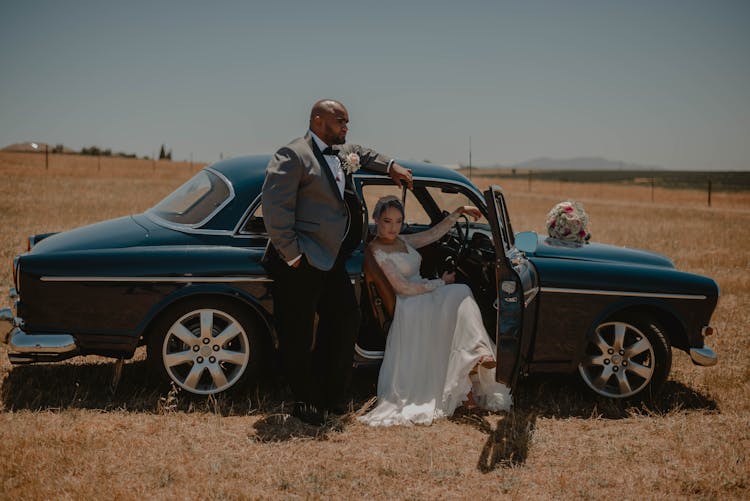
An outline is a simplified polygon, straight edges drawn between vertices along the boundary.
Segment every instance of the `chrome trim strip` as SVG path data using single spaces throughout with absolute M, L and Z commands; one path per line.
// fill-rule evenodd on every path
M 46 282 L 112 282 L 135 283 L 147 282 L 148 283 L 271 283 L 274 281 L 269 277 L 163 277 L 89 277 L 81 276 L 59 277 L 42 276 L 39 281 Z M 349 279 L 354 286 L 360 281 L 356 278 Z
M 205 167 L 201 170 L 209 171 L 221 179 L 229 189 L 229 196 L 211 212 L 211 213 L 198 223 L 190 224 L 184 224 L 174 223 L 164 219 L 157 215 L 152 213 L 153 208 L 148 209 L 144 214 L 155 223 L 168 228 L 189 233 L 220 234 L 233 234 L 233 232 L 228 230 L 200 230 L 200 227 L 208 222 L 234 199 L 236 195 L 233 185 L 229 179 L 220 172 L 210 167 Z
M 90 277 L 81 276 L 59 277 L 42 276 L 40 280 L 44 282 L 115 282 L 136 283 L 140 282 L 155 283 L 269 283 L 274 281 L 267 277 L 191 277 L 187 276 L 173 277 Z
M 535 287 L 526 292 L 525 296 L 526 296 L 525 300 L 524 307 L 528 307 L 529 305 L 534 299 L 537 295 L 539 291 L 539 287 Z
M 418 177 L 414 179 L 417 183 L 428 182 L 432 182 L 442 184 L 451 184 L 462 188 L 475 194 L 478 198 L 480 200 L 486 204 L 483 194 L 478 189 L 473 186 L 461 183 L 454 180 L 448 180 L 440 178 L 424 177 Z M 393 185 L 393 183 L 389 177 L 381 177 L 386 175 L 379 176 L 377 175 L 361 175 L 355 174 L 355 178 L 359 179 L 378 180 L 386 181 L 382 185 Z
M 189 226 L 169 222 L 158 216 L 151 213 L 150 209 L 143 214 L 156 224 L 163 227 L 184 233 L 193 234 L 216 235 L 233 236 L 233 232 L 229 230 L 212 230 L 196 228 Z
M 371 359 L 382 359 L 384 355 L 384 351 L 376 351 L 366 350 L 362 348 L 357 344 L 355 344 L 355 352 L 364 358 Z
M 704 295 L 670 294 L 662 293 L 637 292 L 619 291 L 597 290 L 565 288 L 543 287 L 539 290 L 542 292 L 592 295 L 617 296 L 630 297 L 645 297 L 656 298 L 675 299 L 704 300 L 708 297 Z

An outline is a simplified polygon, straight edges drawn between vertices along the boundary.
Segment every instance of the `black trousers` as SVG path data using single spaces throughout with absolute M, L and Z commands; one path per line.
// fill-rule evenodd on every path
M 351 375 L 354 346 L 361 320 L 360 311 L 353 287 L 345 267 L 345 256 L 339 256 L 331 271 L 320 270 L 309 264 L 304 255 L 297 268 L 288 266 L 270 245 L 266 266 L 274 281 L 272 286 L 275 324 L 278 334 L 283 373 L 297 401 L 316 405 L 323 408 L 341 403 L 345 400 Z M 318 318 L 317 331 L 315 327 L 316 314 Z

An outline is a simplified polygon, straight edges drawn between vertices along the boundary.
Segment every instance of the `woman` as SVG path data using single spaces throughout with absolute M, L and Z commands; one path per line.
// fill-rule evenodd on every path
M 464 402 L 492 410 L 508 410 L 512 404 L 508 387 L 495 381 L 495 349 L 483 325 L 480 311 L 467 285 L 455 283 L 455 272 L 446 272 L 441 279 L 427 280 L 419 276 L 421 257 L 416 249 L 438 241 L 464 213 L 476 218 L 482 215 L 476 207 L 462 206 L 429 230 L 411 235 L 400 235 L 405 209 L 396 197 L 389 196 L 379 199 L 372 214 L 377 226 L 377 235 L 371 244 L 376 258 L 397 295 L 394 317 L 388 335 L 383 363 L 379 374 L 377 407 L 358 419 L 372 426 L 430 424 L 434 419 L 449 416 Z

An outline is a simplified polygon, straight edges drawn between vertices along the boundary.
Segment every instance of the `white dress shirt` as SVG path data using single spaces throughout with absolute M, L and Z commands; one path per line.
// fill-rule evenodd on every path
M 340 159 L 335 155 L 323 155 L 334 178 L 338 186 L 340 194 L 343 198 L 345 186 L 345 174 L 342 167 Z M 329 146 L 324 142 L 314 133 L 310 131 L 312 137 L 321 152 Z

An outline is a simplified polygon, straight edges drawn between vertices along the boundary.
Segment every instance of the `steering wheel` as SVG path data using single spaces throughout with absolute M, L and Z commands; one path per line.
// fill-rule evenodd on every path
M 454 225 L 455 226 L 459 242 L 459 247 L 456 253 L 456 259 L 463 255 L 468 246 L 469 240 L 470 220 L 465 214 L 461 214 L 458 219 Z M 461 220 L 463 219 L 464 228 L 461 227 Z
M 468 247 L 469 241 L 469 236 L 470 222 L 468 217 L 462 214 L 454 224 L 456 231 L 459 246 L 452 254 L 445 258 L 442 266 L 443 270 L 454 271 L 459 268 L 458 264 Z M 461 219 L 464 220 L 462 228 Z M 446 217 L 449 214 L 445 213 Z

